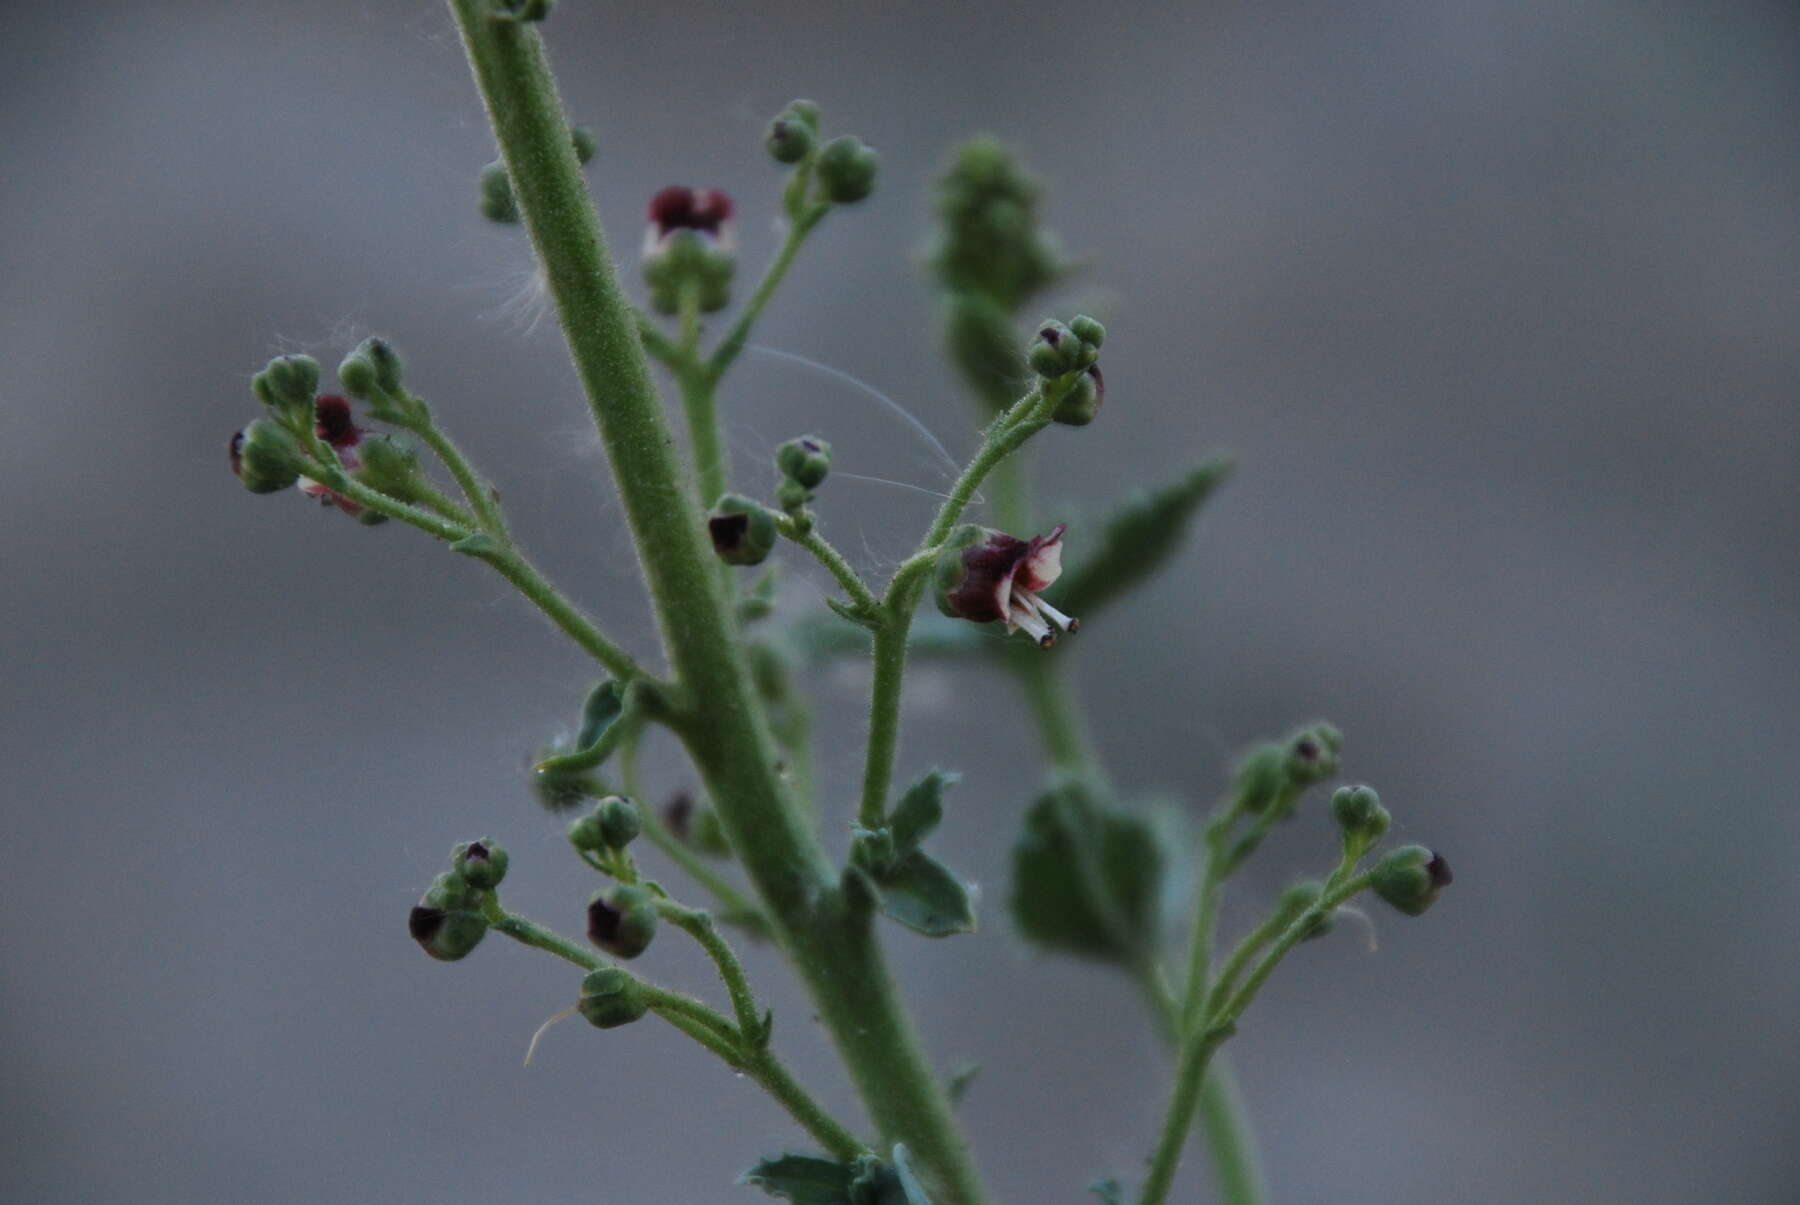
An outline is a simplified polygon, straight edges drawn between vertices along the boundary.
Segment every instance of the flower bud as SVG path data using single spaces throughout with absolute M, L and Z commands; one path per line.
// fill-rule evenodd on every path
M 736 494 L 727 494 L 720 498 L 708 519 L 708 529 L 716 554 L 727 563 L 735 565 L 755 565 L 765 560 L 773 548 L 777 537 L 776 521 L 764 507 L 752 500 Z
M 479 841 L 456 845 L 452 852 L 452 866 L 470 887 L 480 890 L 491 890 L 502 882 L 506 873 L 509 857 L 505 849 L 489 837 Z
M 792 105 L 771 121 L 765 140 L 766 149 L 774 160 L 783 164 L 795 164 L 809 154 L 816 143 L 816 112 L 811 123 L 795 112 Z
M 1323 893 L 1323 885 L 1316 881 L 1304 880 L 1293 884 L 1282 893 L 1277 904 L 1278 913 L 1290 923 L 1316 904 Z M 1310 940 L 1324 936 L 1332 930 L 1334 922 L 1331 914 L 1321 914 L 1309 924 L 1302 940 Z
M 777 450 L 776 463 L 780 472 L 806 489 L 814 489 L 826 479 L 831 465 L 831 447 L 829 443 L 815 436 L 809 435 L 784 442 Z
M 479 210 L 484 217 L 496 223 L 513 224 L 519 221 L 520 217 L 509 175 L 505 163 L 497 159 L 482 167 L 478 179 Z
M 816 168 L 818 181 L 827 199 L 835 203 L 854 203 L 867 197 L 872 191 L 878 167 L 878 155 L 854 136 L 844 135 L 827 142 L 820 152 Z
M 1026 541 L 998 531 L 967 524 L 950 534 L 934 568 L 935 599 L 942 614 L 979 623 L 1003 621 L 1009 633 L 1023 628 L 1043 648 L 1054 643 L 1060 630 L 1077 631 L 1079 621 L 1056 610 L 1037 595 L 1060 576 L 1061 539 L 1066 525 L 1059 525 L 1048 534 Z
M 570 130 L 572 148 L 580 165 L 586 165 L 593 159 L 597 151 L 597 138 L 591 127 L 584 125 L 575 125 Z
M 473 909 L 479 905 L 480 893 L 456 870 L 440 872 L 434 879 L 421 900 L 421 904 L 450 911 Z
M 290 435 L 268 419 L 257 419 L 234 435 L 229 444 L 229 460 L 232 471 L 250 492 L 260 494 L 277 492 L 292 487 L 299 478 L 299 462 Z
M 1077 315 L 1070 322 L 1069 329 L 1078 338 L 1097 352 L 1103 344 L 1106 334 L 1105 327 L 1095 319 L 1087 315 Z
M 1067 326 L 1055 321 L 1047 321 L 1041 324 L 1026 354 L 1027 362 L 1039 376 L 1050 379 L 1063 375 L 1083 366 L 1081 360 L 1084 345 Z
M 614 849 L 623 849 L 639 836 L 641 829 L 641 819 L 635 802 L 622 796 L 614 795 L 601 799 L 596 808 L 596 816 L 602 839 L 607 847 Z
M 427 954 L 442 961 L 456 961 L 468 955 L 480 943 L 487 929 L 487 921 L 477 913 L 462 911 L 449 911 L 425 905 L 413 907 L 409 915 L 409 933 Z
M 288 355 L 273 358 L 265 368 L 252 379 L 252 392 L 265 404 L 275 409 L 310 409 L 318 388 L 320 377 L 319 364 L 307 355 Z
M 1369 786 L 1347 786 L 1334 791 L 1331 801 L 1332 815 L 1343 831 L 1346 841 L 1357 841 L 1365 849 L 1386 834 L 1391 822 L 1391 816 L 1381 804 L 1377 793 Z
M 575 819 L 567 826 L 566 835 L 571 844 L 579 851 L 596 853 L 606 849 L 607 845 L 604 832 L 597 812 L 591 812 Z
M 785 111 L 816 134 L 820 127 L 820 106 L 810 99 L 798 98 L 789 103 Z
M 1383 857 L 1371 871 L 1371 887 L 1380 898 L 1404 914 L 1414 917 L 1422 914 L 1452 880 L 1450 869 L 1442 856 L 1423 846 L 1409 845 L 1394 850 Z
M 1097 417 L 1105 398 L 1105 388 L 1101 371 L 1097 365 L 1091 365 L 1074 378 L 1052 413 L 1052 418 L 1056 423 L 1077 427 L 1088 425 Z
M 648 1002 L 641 985 L 635 977 L 618 967 L 605 967 L 588 973 L 582 981 L 578 1009 L 591 1024 L 602 1029 L 618 1027 L 639 1020 L 648 1010 Z
M 593 944 L 622 959 L 635 958 L 647 949 L 656 933 L 657 915 L 653 899 L 648 891 L 635 885 L 619 884 L 595 892 L 588 907 L 588 937 Z
M 1324 732 L 1315 726 L 1298 731 L 1289 741 L 1285 765 L 1285 769 L 1290 782 L 1296 787 L 1308 786 L 1325 778 L 1336 772 L 1338 765 L 1338 753 Z
M 338 371 L 339 380 L 348 394 L 362 400 L 373 400 L 380 394 L 399 396 L 403 393 L 403 363 L 386 339 L 371 337 L 362 342 L 341 364 Z
M 794 479 L 785 479 L 776 486 L 776 502 L 780 509 L 791 514 L 801 511 L 813 498 L 811 491 Z
M 1263 812 L 1279 800 L 1286 786 L 1286 750 L 1279 744 L 1269 742 L 1257 746 L 1248 752 L 1238 764 L 1234 781 L 1234 799 L 1237 806 L 1246 812 L 1254 814 Z
M 423 479 L 416 448 L 408 441 L 392 436 L 379 434 L 366 437 L 358 447 L 359 465 L 352 475 L 359 482 L 399 500 L 411 502 L 417 499 Z

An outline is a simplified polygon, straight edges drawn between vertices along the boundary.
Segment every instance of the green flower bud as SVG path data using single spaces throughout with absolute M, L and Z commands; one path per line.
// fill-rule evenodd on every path
M 820 107 L 815 101 L 801 98 L 793 100 L 786 106 L 785 113 L 789 114 L 816 134 L 820 127 Z
M 496 223 L 513 224 L 519 221 L 520 217 L 509 175 L 504 163 L 497 159 L 484 166 L 480 171 L 478 181 L 479 210 L 484 217 Z
M 635 977 L 618 967 L 605 967 L 589 973 L 582 981 L 578 1009 L 589 1022 L 600 1029 L 612 1028 L 635 1022 L 648 1012 L 648 1002 L 641 985 Z
M 444 961 L 456 961 L 468 955 L 480 943 L 487 929 L 487 921 L 477 913 L 462 911 L 449 911 L 424 905 L 413 907 L 409 915 L 409 931 L 413 939 L 431 957 Z
M 1285 765 L 1287 776 L 1294 786 L 1303 787 L 1319 781 L 1336 772 L 1338 765 L 1338 754 L 1318 727 L 1309 727 L 1296 733 L 1289 741 Z
M 1086 426 L 1097 417 L 1105 398 L 1104 380 L 1098 365 L 1091 365 L 1075 377 L 1053 411 L 1052 418 L 1054 422 L 1075 427 Z
M 1260 745 L 1249 751 L 1238 764 L 1234 782 L 1234 797 L 1239 807 L 1252 814 L 1261 813 L 1277 802 L 1284 790 L 1287 780 L 1285 765 L 1287 753 L 1283 746 L 1271 742 Z
M 1443 856 L 1423 846 L 1409 845 L 1394 850 L 1383 857 L 1371 871 L 1371 887 L 1379 897 L 1402 913 L 1411 916 L 1421 915 L 1454 878 Z
M 773 549 L 777 536 L 775 520 L 765 508 L 752 500 L 736 494 L 727 494 L 719 499 L 708 519 L 708 528 L 716 554 L 727 563 L 735 565 L 753 565 L 761 563 Z
M 854 203 L 867 197 L 872 191 L 878 167 L 878 155 L 854 136 L 845 135 L 831 140 L 820 151 L 816 171 L 820 186 L 828 200 L 834 203 Z
M 452 865 L 470 887 L 481 890 L 492 890 L 504 880 L 509 860 L 506 850 L 489 837 L 479 841 L 456 845 L 452 853 Z
M 1034 339 L 1027 349 L 1026 360 L 1034 372 L 1047 379 L 1059 377 L 1082 366 L 1080 362 L 1083 344 L 1066 325 L 1052 320 L 1041 324 Z
M 1095 319 L 1086 315 L 1077 315 L 1070 321 L 1069 328 L 1074 335 L 1097 352 L 1103 344 L 1106 334 L 1105 327 Z
M 654 937 L 658 918 L 653 898 L 646 889 L 634 885 L 620 884 L 594 892 L 588 907 L 588 937 L 593 944 L 622 959 L 635 958 L 646 950 Z
M 571 126 L 571 143 L 579 164 L 586 165 L 593 159 L 597 151 L 597 138 L 591 127 L 584 125 Z
M 286 431 L 267 419 L 257 419 L 234 435 L 229 443 L 229 460 L 233 472 L 250 492 L 260 494 L 276 492 L 292 487 L 299 478 L 299 462 L 292 438 Z
M 783 164 L 796 164 L 812 150 L 816 142 L 816 112 L 813 121 L 809 122 L 796 113 L 791 106 L 771 120 L 765 140 L 766 149 L 774 160 Z
M 374 434 L 365 436 L 357 446 L 359 465 L 351 475 L 361 483 L 397 499 L 410 502 L 418 499 L 420 486 L 424 483 L 416 448 L 409 441 L 386 435 Z
M 639 836 L 642 824 L 637 807 L 633 801 L 622 796 L 613 795 L 600 800 L 595 813 L 602 839 L 607 847 L 614 849 L 623 849 Z
M 1290 923 L 1316 904 L 1323 893 L 1323 885 L 1317 881 L 1305 880 L 1292 885 L 1284 891 L 1278 901 L 1278 912 Z M 1333 928 L 1334 922 L 1332 914 L 1321 914 L 1310 923 L 1302 940 L 1310 940 L 1324 936 Z
M 814 489 L 826 479 L 831 465 L 831 447 L 829 443 L 815 436 L 809 435 L 784 442 L 777 450 L 776 465 L 782 474 L 807 489 Z
M 601 852 L 609 847 L 597 812 L 590 812 L 571 822 L 566 829 L 567 838 L 576 849 L 585 852 Z
M 397 353 L 384 338 L 370 337 L 362 342 L 341 364 L 338 371 L 339 379 L 346 392 L 362 400 L 374 400 L 377 394 L 403 395 L 403 364 Z
M 265 404 L 275 409 L 304 410 L 309 419 L 320 379 L 320 368 L 315 359 L 305 355 L 288 355 L 274 358 L 252 381 L 252 392 Z
M 421 904 L 450 911 L 473 909 L 480 904 L 480 893 L 456 870 L 442 872 L 434 877 L 432 884 L 421 899 Z
M 790 478 L 782 481 L 776 488 L 776 501 L 780 509 L 791 514 L 801 510 L 814 498 L 812 492 L 797 481 Z
M 1340 787 L 1331 798 L 1332 815 L 1343 831 L 1346 841 L 1357 840 L 1365 849 L 1386 834 L 1391 822 L 1391 816 L 1381 804 L 1377 793 L 1368 786 Z

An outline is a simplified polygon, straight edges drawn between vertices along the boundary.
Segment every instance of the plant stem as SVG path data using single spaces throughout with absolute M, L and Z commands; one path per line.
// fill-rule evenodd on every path
M 480 479 L 454 442 L 427 416 L 424 420 L 405 427 L 428 445 L 444 464 L 468 501 L 481 527 L 503 540 L 507 538 L 504 520 L 490 488 Z
M 706 1005 L 638 978 L 640 988 L 658 1016 L 755 1080 L 831 1153 L 845 1160 L 867 1152 L 867 1147 L 830 1116 L 798 1083 L 765 1044 L 752 1047 L 745 1033 Z M 546 951 L 590 972 L 608 965 L 603 959 L 562 935 L 504 910 L 491 895 L 482 910 L 494 929 L 522 943 Z
M 868 739 L 857 824 L 866 829 L 880 828 L 884 820 L 897 748 L 908 637 L 912 619 L 912 608 L 895 609 L 890 605 L 885 623 L 873 633 L 873 678 L 871 692 Z
M 715 381 L 699 357 L 699 297 L 697 286 L 682 288 L 679 300 L 681 329 L 673 369 L 680 395 L 694 461 L 701 508 L 710 508 L 727 490 L 729 477 L 724 446 L 717 415 Z
M 728 329 L 704 367 L 705 374 L 709 384 L 716 384 L 745 346 L 751 329 L 794 261 L 806 237 L 829 210 L 829 204 L 820 203 L 803 212 L 798 219 L 790 222 L 782 245 L 747 303 Z
M 904 1141 L 946 1205 L 973 1205 L 986 1199 L 940 1083 L 923 1055 L 875 940 L 871 907 L 843 890 L 776 768 L 778 758 L 694 503 L 684 486 L 632 309 L 622 294 L 576 160 L 537 29 L 530 24 L 493 20 L 483 0 L 450 0 L 522 213 L 546 275 L 635 540 L 672 666 L 688 703 L 672 720 L 713 798 L 722 827 L 756 887 L 784 949 L 802 976 L 884 1141 Z
M 742 925 L 751 923 L 750 918 L 760 918 L 760 909 L 669 830 L 659 815 L 639 800 L 643 835 L 713 897 L 727 917 Z M 766 932 L 766 922 L 759 922 L 757 926 Z
M 879 609 L 880 601 L 844 556 L 819 533 L 815 522 L 804 526 L 789 515 L 776 512 L 775 517 L 779 533 L 810 552 L 832 575 L 858 608 L 873 613 Z

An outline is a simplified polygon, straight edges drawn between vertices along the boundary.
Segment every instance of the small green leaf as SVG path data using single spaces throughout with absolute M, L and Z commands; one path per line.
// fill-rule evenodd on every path
M 825 601 L 832 611 L 842 618 L 860 626 L 873 630 L 882 624 L 879 616 L 871 615 L 853 605 L 828 596 Z
M 576 747 L 585 748 L 594 744 L 623 711 L 625 691 L 624 685 L 616 680 L 608 679 L 596 685 L 585 700 L 582 712 L 582 723 L 576 738 Z
M 926 936 L 939 937 L 975 930 L 976 921 L 968 889 L 951 871 L 922 851 L 914 849 L 899 857 L 892 870 L 876 880 L 882 908 L 893 919 Z
M 932 769 L 909 788 L 890 812 L 889 822 L 895 847 L 901 852 L 916 849 L 927 835 L 937 827 L 943 816 L 942 797 L 943 791 L 958 781 L 960 776 L 953 772 Z
M 1175 858 L 1170 834 L 1146 817 L 1101 806 L 1077 785 L 1062 785 L 1044 794 L 1028 811 L 1023 832 L 1013 852 L 1012 912 L 1021 934 L 1029 940 L 1076 955 L 1138 968 L 1161 947 L 1168 908 L 1168 884 Z
M 761 1188 L 769 1196 L 785 1199 L 798 1205 L 849 1205 L 853 1172 L 847 1165 L 815 1157 L 788 1153 L 758 1163 L 740 1177 L 740 1183 Z
M 1118 1180 L 1110 1175 L 1095 1179 L 1088 1186 L 1088 1191 L 1096 1195 L 1107 1205 L 1124 1205 L 1124 1189 Z
M 947 1077 L 946 1092 L 953 1107 L 959 1106 L 964 1099 L 981 1069 L 980 1064 L 966 1061 L 952 1067 Z
M 450 544 L 450 549 L 473 557 L 482 558 L 494 556 L 503 551 L 502 543 L 488 532 L 474 532 Z
M 534 773 L 544 780 L 583 774 L 603 764 L 619 744 L 630 726 L 626 684 L 610 679 L 600 683 L 591 691 L 584 704 L 581 723 L 574 750 L 547 757 L 537 763 Z
M 1093 551 L 1059 581 L 1054 602 L 1059 609 L 1085 619 L 1159 570 L 1177 550 L 1195 514 L 1214 489 L 1231 475 L 1236 463 L 1229 457 L 1216 457 L 1200 463 L 1182 477 L 1154 491 L 1129 500 L 1108 517 L 1098 538 L 1086 543 Z

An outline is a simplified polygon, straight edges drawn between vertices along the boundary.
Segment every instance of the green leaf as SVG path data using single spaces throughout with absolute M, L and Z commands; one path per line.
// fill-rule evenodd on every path
M 1097 539 L 1085 543 L 1094 551 L 1062 577 L 1055 591 L 1055 606 L 1069 614 L 1085 619 L 1159 570 L 1174 555 L 1199 508 L 1217 486 L 1230 476 L 1236 464 L 1230 457 L 1215 457 L 1201 463 L 1177 480 L 1126 502 L 1107 519 Z
M 584 705 L 581 724 L 573 750 L 546 757 L 536 764 L 535 773 L 543 781 L 584 774 L 602 765 L 617 748 L 630 726 L 627 689 L 624 684 L 610 679 L 602 682 L 591 691 Z
M 1088 1191 L 1096 1195 L 1107 1205 L 1123 1205 L 1125 1200 L 1123 1187 L 1115 1177 L 1106 1176 L 1095 1179 L 1088 1186 Z
M 776 1157 L 762 1160 L 742 1175 L 740 1183 L 761 1188 L 769 1196 L 785 1199 L 798 1205 L 851 1205 L 850 1188 L 854 1173 L 851 1168 L 843 1164 L 815 1157 L 788 1153 Z
M 1028 940 L 1069 953 L 1135 968 L 1144 965 L 1162 946 L 1177 855 L 1173 834 L 1146 816 L 1103 807 L 1077 785 L 1065 784 L 1046 793 L 1027 811 L 1023 833 L 1013 850 L 1012 914 L 1021 933 Z
M 576 737 L 576 748 L 586 748 L 596 743 L 624 710 L 625 685 L 610 678 L 597 684 L 584 701 L 581 726 Z
M 976 920 L 968 889 L 950 870 L 920 850 L 914 849 L 898 858 L 892 870 L 876 879 L 882 908 L 893 919 L 925 936 L 938 937 L 975 930 Z
M 910 786 L 889 814 L 889 825 L 896 848 L 901 851 L 916 849 L 927 835 L 937 827 L 943 816 L 942 792 L 961 778 L 957 773 L 933 769 Z

